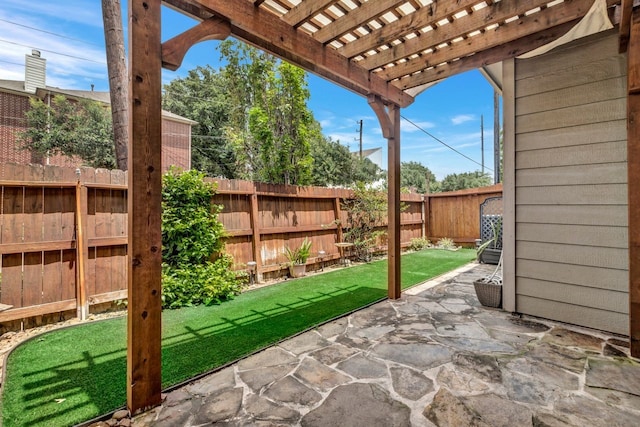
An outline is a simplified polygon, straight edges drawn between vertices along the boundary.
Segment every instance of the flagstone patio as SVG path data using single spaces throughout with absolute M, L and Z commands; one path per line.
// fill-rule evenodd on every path
M 628 340 L 593 331 L 538 319 L 517 317 L 505 312 L 480 306 L 471 282 L 489 271 L 490 266 L 472 264 L 449 275 L 407 291 L 400 300 L 382 302 L 297 336 L 169 393 L 161 406 L 134 419 L 133 426 L 188 426 L 211 425 L 250 426 L 553 426 L 636 426 L 640 417 L 640 363 L 628 358 Z

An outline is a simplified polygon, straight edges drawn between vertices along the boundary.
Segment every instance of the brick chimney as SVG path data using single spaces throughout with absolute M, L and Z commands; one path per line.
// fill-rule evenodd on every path
M 31 55 L 25 55 L 25 79 L 24 88 L 26 92 L 35 93 L 38 88 L 46 88 L 46 59 L 41 57 L 40 51 L 33 49 Z

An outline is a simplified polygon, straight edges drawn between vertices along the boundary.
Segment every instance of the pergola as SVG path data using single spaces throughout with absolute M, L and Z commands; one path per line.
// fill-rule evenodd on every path
M 567 32 L 589 11 L 595 0 L 368 0 L 129 0 L 130 137 L 129 150 L 129 277 L 127 381 L 128 407 L 133 414 L 161 403 L 161 149 L 161 68 L 178 69 L 188 48 L 201 41 L 234 36 L 367 98 L 378 118 L 388 145 L 388 189 L 389 211 L 388 296 L 394 299 L 400 297 L 400 108 L 408 106 L 421 91 L 438 80 L 468 70 L 490 65 L 517 56 L 553 41 Z M 620 52 L 628 51 L 628 133 L 629 285 L 631 354 L 640 357 L 640 126 L 635 122 L 640 113 L 640 10 L 634 10 L 634 0 L 605 0 L 611 19 L 619 25 Z M 161 41 L 161 4 L 197 19 L 199 24 L 170 40 Z

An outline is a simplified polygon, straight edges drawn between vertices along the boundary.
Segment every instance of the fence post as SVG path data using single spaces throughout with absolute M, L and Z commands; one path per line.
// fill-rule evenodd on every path
M 340 196 L 339 196 L 334 199 L 334 210 L 335 222 L 337 226 L 336 230 L 337 236 L 337 243 L 342 243 L 343 241 L 343 232 L 341 218 Z
M 89 309 L 88 302 L 86 282 L 86 264 L 88 257 L 88 239 L 84 229 L 87 219 L 88 197 L 88 192 L 87 188 L 81 184 L 79 175 L 76 187 L 76 262 L 76 293 L 77 317 L 84 321 L 87 318 Z
M 259 221 L 258 197 L 255 183 L 252 183 L 253 190 L 250 196 L 251 217 L 252 239 L 253 259 L 256 263 L 256 281 L 261 283 L 262 279 L 261 268 L 263 263 L 262 263 L 260 247 L 261 245 Z
M 431 234 L 430 225 L 430 194 L 428 193 L 424 195 L 423 203 L 424 227 L 424 239 L 428 239 Z

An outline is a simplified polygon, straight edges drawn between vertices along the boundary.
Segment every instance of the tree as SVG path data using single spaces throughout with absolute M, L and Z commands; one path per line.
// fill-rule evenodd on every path
M 59 95 L 53 98 L 51 105 L 45 104 L 42 100 L 35 98 L 30 99 L 31 108 L 26 114 L 27 130 L 18 137 L 23 149 L 32 150 L 45 156 L 57 153 L 69 156 L 78 156 L 88 165 L 93 167 L 114 168 L 116 164 L 111 119 L 109 109 L 97 102 L 84 99 L 77 102 L 72 102 Z
M 121 10 L 121 0 L 102 0 L 102 7 L 106 50 L 111 102 L 111 109 L 117 168 L 123 170 L 127 170 L 128 166 L 128 82 Z
M 479 171 L 473 172 L 466 172 L 458 174 L 449 174 L 441 181 L 441 191 L 445 192 L 448 191 L 453 191 L 470 188 L 482 187 L 491 185 L 493 181 L 491 177 L 487 173 L 483 173 Z
M 310 154 L 310 142 L 314 119 L 306 104 L 309 97 L 305 72 L 299 68 L 261 52 L 254 48 L 231 41 L 221 42 L 220 49 L 223 57 L 228 63 L 223 70 L 232 102 L 237 109 L 230 117 L 229 131 L 235 144 L 239 170 L 244 178 L 276 183 L 305 185 L 311 183 L 313 159 Z M 245 117 L 240 111 L 248 112 Z
M 189 71 L 185 77 L 175 79 L 168 84 L 164 86 L 163 109 L 193 120 L 197 122 L 192 131 L 192 167 L 204 173 L 208 176 L 220 176 L 230 179 L 237 178 L 236 161 L 236 156 L 233 143 L 224 130 L 230 125 L 230 115 L 236 108 L 230 101 L 225 78 L 208 64 Z
M 427 184 L 431 185 L 436 182 L 436 177 L 427 167 L 416 161 L 401 162 L 401 186 L 408 188 L 415 188 L 416 191 L 423 194 L 427 192 Z

